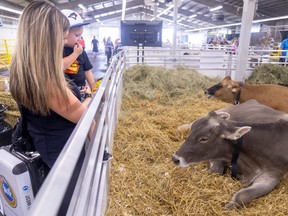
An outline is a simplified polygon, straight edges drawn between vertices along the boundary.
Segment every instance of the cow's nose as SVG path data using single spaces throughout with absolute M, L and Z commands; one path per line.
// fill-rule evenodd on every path
M 173 155 L 172 157 L 172 161 L 177 165 L 179 165 L 180 161 L 176 155 Z

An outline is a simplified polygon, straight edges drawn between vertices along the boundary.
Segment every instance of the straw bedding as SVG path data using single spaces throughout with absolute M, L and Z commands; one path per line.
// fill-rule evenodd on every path
M 4 104 L 8 106 L 8 108 L 5 112 L 6 114 L 5 121 L 11 125 L 14 126 L 16 124 L 17 120 L 17 119 L 20 115 L 17 104 L 13 98 L 11 97 L 10 93 L 2 92 L 0 90 L 0 104 Z
M 208 169 L 208 162 L 195 163 L 186 168 L 180 168 L 172 163 L 171 156 L 183 143 L 189 132 L 176 129 L 179 125 L 189 123 L 201 117 L 211 110 L 214 110 L 229 105 L 213 99 L 208 100 L 204 97 L 203 89 L 217 83 L 221 79 L 210 79 L 199 74 L 195 71 L 182 68 L 175 70 L 156 67 L 138 66 L 126 71 L 124 77 L 124 87 L 121 111 L 113 148 L 113 157 L 110 178 L 110 196 L 107 216 L 121 215 L 128 216 L 140 215 L 179 216 L 191 215 L 204 216 L 227 215 L 232 216 L 245 215 L 288 215 L 287 203 L 288 199 L 287 190 L 288 180 L 285 176 L 281 183 L 269 194 L 253 201 L 243 209 L 227 210 L 223 207 L 230 201 L 234 193 L 242 187 L 240 183 L 231 179 L 229 173 L 223 176 L 210 173 Z

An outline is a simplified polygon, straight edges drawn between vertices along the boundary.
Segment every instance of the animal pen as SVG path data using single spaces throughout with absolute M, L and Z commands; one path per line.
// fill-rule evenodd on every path
M 224 207 L 235 192 L 241 188 L 240 183 L 232 179 L 228 173 L 222 176 L 212 173 L 208 169 L 208 162 L 196 163 L 187 168 L 180 168 L 174 165 L 171 159 L 172 154 L 178 149 L 188 135 L 188 131 L 179 131 L 178 126 L 194 121 L 212 110 L 218 109 L 229 105 L 223 102 L 206 99 L 202 90 L 220 81 L 227 72 L 224 68 L 219 76 L 205 76 L 194 68 L 157 65 L 151 66 L 137 62 L 124 50 L 116 55 L 105 76 L 96 95 L 67 143 L 65 149 L 43 185 L 36 198 L 29 215 L 55 215 L 61 203 L 77 160 L 77 156 L 84 146 L 87 152 L 82 168 L 68 211 L 68 215 L 103 215 L 110 216 L 121 215 L 125 216 L 144 215 L 186 216 L 217 215 L 288 215 L 288 209 L 286 205 L 288 197 L 286 190 L 288 183 L 287 175 L 271 193 L 252 202 L 242 209 L 226 210 Z M 86 136 L 93 117 L 97 122 L 97 127 L 93 140 L 87 140 Z M 113 153 L 113 160 L 107 163 L 102 163 L 102 156 L 105 148 Z M 271 65 L 277 70 L 287 75 L 288 81 L 288 72 L 283 66 Z M 256 68 L 254 76 L 267 78 L 266 74 Z M 13 101 L 3 94 L 0 98 L 13 107 Z M 8 117 L 13 123 L 13 116 L 17 117 L 16 111 L 8 110 Z

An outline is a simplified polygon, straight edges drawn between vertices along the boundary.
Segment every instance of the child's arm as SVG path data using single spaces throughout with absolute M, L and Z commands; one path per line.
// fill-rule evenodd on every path
M 95 82 L 93 73 L 91 69 L 87 71 L 85 71 L 85 77 L 87 81 L 92 92 L 92 93 L 94 92 L 96 87 L 95 86 Z
M 76 44 L 74 47 L 74 49 L 73 53 L 70 54 L 70 55 L 63 58 L 63 70 L 67 69 L 78 57 L 78 56 L 82 54 L 83 50 L 82 46 L 80 44 Z

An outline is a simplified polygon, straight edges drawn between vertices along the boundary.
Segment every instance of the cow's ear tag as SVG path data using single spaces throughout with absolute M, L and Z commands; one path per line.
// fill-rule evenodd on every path
M 222 119 L 226 120 L 230 118 L 230 114 L 226 112 L 217 112 L 217 116 L 218 115 L 220 119 Z
M 244 126 L 242 127 L 236 127 L 236 130 L 235 131 L 231 133 L 226 135 L 225 137 L 227 138 L 225 139 L 236 140 L 240 138 L 251 130 L 251 127 L 249 126 Z

